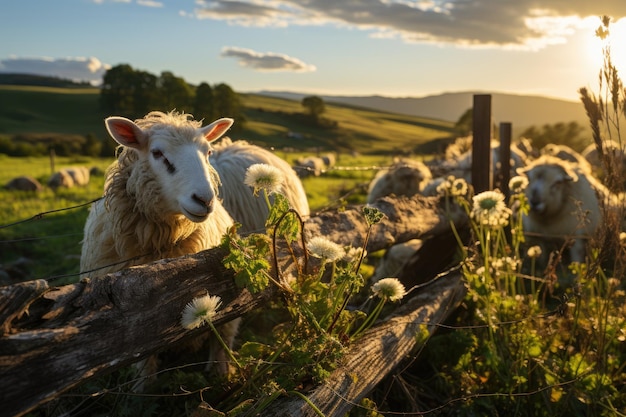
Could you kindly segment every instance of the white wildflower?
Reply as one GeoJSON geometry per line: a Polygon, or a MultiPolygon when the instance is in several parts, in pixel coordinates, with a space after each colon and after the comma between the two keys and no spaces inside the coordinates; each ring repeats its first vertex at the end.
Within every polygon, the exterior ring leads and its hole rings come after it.
{"type": "Polygon", "coordinates": [[[523,176],[513,176],[515,177],[511,178],[508,185],[511,192],[516,193],[521,193],[525,190],[529,183],[527,177],[523,176]]]}
{"type": "Polygon", "coordinates": [[[456,178],[452,183],[450,189],[452,197],[453,196],[457,196],[461,197],[466,195],[468,190],[468,186],[466,181],[464,179],[460,178],[456,178]]]}
{"type": "Polygon", "coordinates": [[[191,302],[187,304],[182,313],[181,324],[185,329],[192,329],[200,327],[202,324],[210,322],[216,313],[221,304],[221,298],[218,296],[212,296],[207,293],[205,296],[194,298],[191,302]]]}
{"type": "Polygon", "coordinates": [[[339,245],[323,237],[318,236],[311,238],[308,242],[308,249],[312,256],[319,258],[321,258],[327,262],[334,262],[343,258],[346,253],[344,249],[339,245]]]}
{"type": "Polygon", "coordinates": [[[401,282],[396,278],[383,278],[372,285],[372,290],[375,295],[381,298],[390,300],[391,301],[397,301],[402,299],[406,293],[405,288],[401,282]]]}
{"type": "Polygon", "coordinates": [[[485,226],[492,227],[504,226],[508,224],[508,219],[512,211],[505,205],[504,196],[498,189],[493,191],[485,191],[473,197],[473,206],[471,214],[471,217],[480,224],[485,226]]]}
{"type": "Polygon", "coordinates": [[[345,254],[342,259],[344,262],[349,263],[358,261],[363,255],[363,257],[367,256],[367,251],[365,250],[361,247],[356,247],[350,246],[346,248],[345,249],[345,254]]]}
{"type": "Polygon", "coordinates": [[[282,172],[276,167],[266,164],[252,164],[247,170],[243,183],[253,188],[256,196],[259,190],[265,190],[267,194],[278,193],[281,189],[284,179],[282,172]]]}

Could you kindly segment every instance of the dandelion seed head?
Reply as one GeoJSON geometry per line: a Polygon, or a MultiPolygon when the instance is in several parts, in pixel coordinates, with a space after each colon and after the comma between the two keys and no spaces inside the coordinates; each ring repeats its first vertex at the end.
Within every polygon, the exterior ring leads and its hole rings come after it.
{"type": "Polygon", "coordinates": [[[195,298],[185,306],[182,314],[181,323],[182,326],[187,329],[192,329],[200,327],[202,324],[210,322],[212,320],[221,304],[221,298],[218,296],[212,296],[208,294],[204,296],[195,298]]]}
{"type": "Polygon", "coordinates": [[[257,194],[259,190],[264,190],[269,194],[280,192],[284,179],[283,173],[276,167],[266,164],[253,164],[248,168],[243,182],[254,189],[255,194],[257,194]]]}
{"type": "Polygon", "coordinates": [[[363,257],[367,256],[367,251],[365,250],[361,247],[356,248],[358,247],[348,246],[350,247],[345,248],[345,254],[342,259],[344,262],[348,263],[358,261],[363,255],[363,257]]]}
{"type": "Polygon", "coordinates": [[[377,296],[383,299],[387,299],[391,301],[397,301],[402,299],[406,293],[405,288],[401,282],[396,278],[383,278],[372,285],[372,292],[377,296]]]}
{"type": "Polygon", "coordinates": [[[321,236],[317,236],[310,239],[307,246],[310,253],[313,257],[321,258],[327,262],[334,262],[338,260],[343,258],[346,254],[345,250],[339,245],[321,236]]]}
{"type": "Polygon", "coordinates": [[[473,197],[473,206],[471,214],[471,217],[480,224],[489,227],[499,227],[507,225],[511,211],[506,205],[504,201],[504,195],[498,190],[492,191],[485,191],[473,197]]]}
{"type": "Polygon", "coordinates": [[[525,190],[529,183],[527,177],[523,176],[515,176],[509,180],[509,189],[514,193],[521,193],[525,190]]]}

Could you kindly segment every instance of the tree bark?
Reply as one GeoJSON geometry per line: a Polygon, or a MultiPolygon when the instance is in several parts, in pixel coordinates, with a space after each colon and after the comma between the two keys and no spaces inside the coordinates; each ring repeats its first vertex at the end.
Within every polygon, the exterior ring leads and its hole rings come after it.
{"type": "MultiPolygon", "coordinates": [[[[43,280],[0,288],[0,314],[2,334],[0,340],[0,400],[3,406],[0,415],[21,415],[88,379],[99,376],[136,361],[166,347],[171,347],[209,330],[203,329],[189,331],[182,328],[180,318],[185,305],[194,298],[207,292],[222,296],[223,306],[213,320],[216,325],[225,323],[265,304],[275,292],[273,287],[255,295],[235,287],[233,272],[223,267],[222,260],[227,253],[224,249],[216,248],[175,259],[161,260],[148,265],[134,267],[101,277],[53,289],[43,280]]],[[[451,220],[460,225],[467,220],[458,209],[451,218],[436,199],[416,198],[381,199],[373,205],[385,213],[386,218],[373,228],[367,245],[368,251],[375,251],[406,240],[436,234],[449,229],[451,220]]],[[[367,227],[359,206],[340,212],[323,214],[306,220],[305,236],[323,235],[339,244],[358,246],[363,243],[367,227]]],[[[392,327],[377,335],[396,332],[392,327]]],[[[395,356],[404,354],[406,348],[402,347],[395,356]]],[[[422,314],[434,306],[424,306],[422,314]]],[[[361,380],[360,384],[370,387],[370,383],[361,380]]]]}
{"type": "MultiPolygon", "coordinates": [[[[365,333],[361,339],[356,340],[345,357],[343,365],[338,369],[321,385],[305,396],[325,417],[338,417],[343,416],[414,350],[424,345],[428,338],[447,317],[454,311],[465,296],[465,289],[460,272],[456,271],[435,280],[431,285],[423,288],[404,305],[398,309],[392,317],[383,321],[365,333]]],[[[318,416],[317,412],[306,400],[293,396],[278,400],[261,413],[261,417],[311,417],[318,416]]]]}

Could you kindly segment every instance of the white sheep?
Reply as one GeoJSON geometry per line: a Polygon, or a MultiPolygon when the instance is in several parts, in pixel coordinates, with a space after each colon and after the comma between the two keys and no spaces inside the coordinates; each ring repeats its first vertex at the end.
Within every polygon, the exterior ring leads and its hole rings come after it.
{"type": "Polygon", "coordinates": [[[586,241],[593,237],[602,220],[602,205],[611,197],[609,191],[593,177],[590,173],[576,165],[553,156],[545,155],[534,161],[524,168],[518,170],[519,174],[527,176],[529,183],[525,191],[530,207],[529,213],[523,217],[524,231],[530,234],[542,235],[546,238],[574,239],[569,249],[570,262],[584,262],[586,245],[586,241]]]}
{"type": "Polygon", "coordinates": [[[613,192],[620,192],[626,190],[626,146],[617,142],[611,140],[607,140],[602,143],[602,156],[599,152],[595,143],[588,145],[581,154],[589,163],[594,174],[607,185],[610,187],[613,192]],[[607,162],[613,171],[613,178],[608,178],[607,169],[607,162]]]}
{"type": "MultiPolygon", "coordinates": [[[[83,276],[94,276],[113,272],[135,265],[171,257],[177,257],[216,246],[233,221],[217,197],[218,174],[209,162],[211,143],[223,135],[233,123],[232,119],[222,118],[202,128],[199,121],[190,120],[187,114],[152,112],[135,122],[122,117],[108,117],[105,122],[108,132],[121,146],[117,161],[108,169],[105,183],[104,198],[93,204],[85,225],[80,267],[83,276]]],[[[222,327],[226,343],[232,346],[239,320],[234,320],[222,327]]],[[[227,364],[225,353],[212,347],[211,352],[227,364]]],[[[226,368],[217,366],[220,371],[226,372],[226,368]]]]}
{"type": "Polygon", "coordinates": [[[390,195],[403,196],[413,196],[421,192],[432,177],[431,171],[423,162],[415,160],[400,160],[393,163],[390,168],[378,171],[370,183],[368,188],[367,203],[372,203],[382,197],[390,195]]]}
{"type": "Polygon", "coordinates": [[[84,167],[67,167],[55,172],[49,179],[47,184],[51,188],[56,190],[58,188],[71,188],[75,186],[84,186],[88,184],[90,179],[90,172],[88,168],[84,167]]]}
{"type": "Polygon", "coordinates": [[[320,176],[325,168],[325,164],[323,159],[319,157],[313,156],[301,158],[295,161],[295,166],[293,167],[299,177],[304,178],[311,176],[320,176]]]}
{"type": "MultiPolygon", "coordinates": [[[[288,163],[270,151],[254,145],[242,140],[232,141],[228,138],[223,138],[215,147],[211,159],[211,163],[218,173],[221,179],[219,194],[222,198],[222,203],[233,219],[241,224],[240,233],[263,231],[269,211],[265,200],[254,195],[252,187],[244,186],[244,179],[248,168],[254,164],[267,164],[279,169],[283,175],[282,193],[287,197],[291,207],[297,211],[301,216],[308,216],[310,212],[307,196],[300,179],[288,163]]],[[[269,200],[273,200],[272,195],[269,200]]]]}
{"type": "Polygon", "coordinates": [[[577,164],[580,168],[585,170],[587,172],[592,172],[592,168],[588,161],[580,153],[568,146],[563,144],[546,144],[540,151],[541,155],[553,156],[563,160],[577,164]]]}

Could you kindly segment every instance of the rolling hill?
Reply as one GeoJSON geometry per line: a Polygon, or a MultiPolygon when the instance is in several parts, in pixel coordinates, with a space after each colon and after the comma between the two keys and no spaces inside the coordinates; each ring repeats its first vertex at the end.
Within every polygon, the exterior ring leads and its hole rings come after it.
{"type": "MultiPolygon", "coordinates": [[[[455,92],[417,98],[395,98],[379,96],[320,96],[325,102],[345,104],[388,112],[456,122],[467,109],[472,108],[473,94],[492,94],[492,115],[495,123],[506,122],[511,122],[515,130],[524,129],[530,126],[542,126],[546,124],[575,121],[582,126],[587,126],[588,122],[582,104],[578,102],[536,96],[478,92],[455,92]]],[[[262,91],[257,94],[277,97],[281,97],[299,101],[308,94],[273,91],[262,91]]]]}

